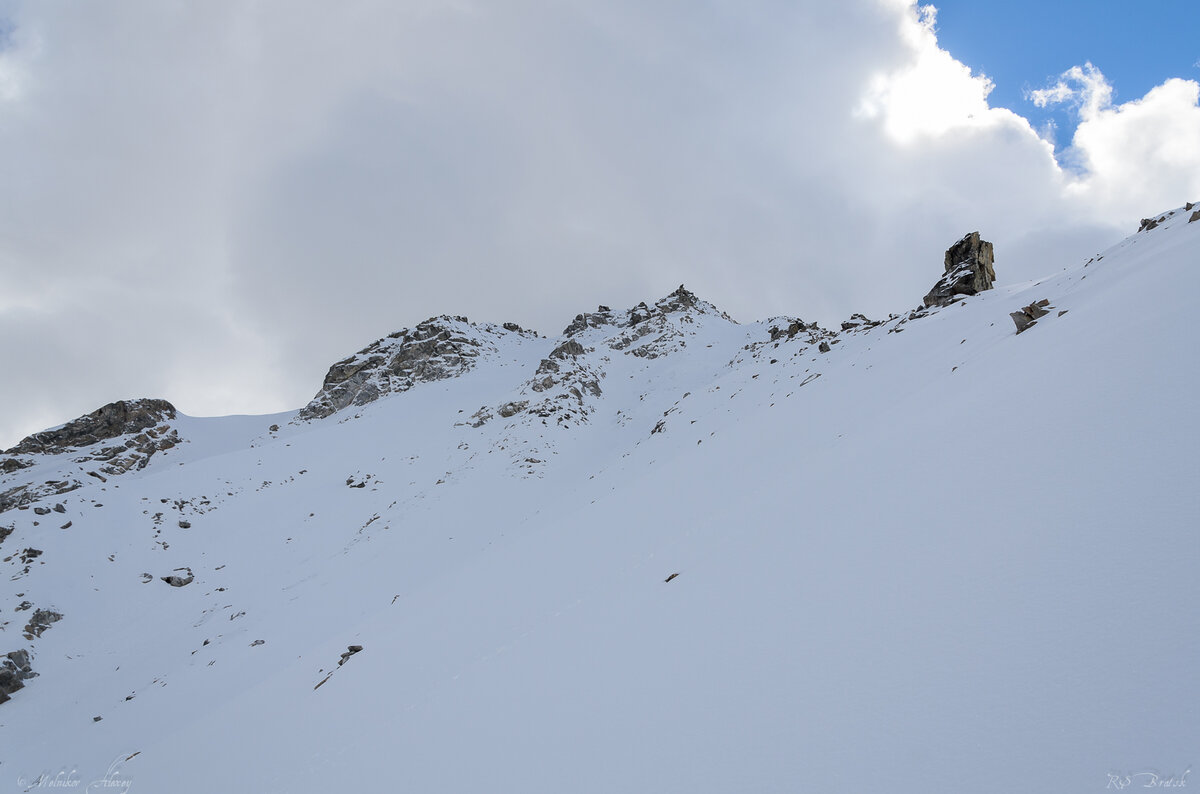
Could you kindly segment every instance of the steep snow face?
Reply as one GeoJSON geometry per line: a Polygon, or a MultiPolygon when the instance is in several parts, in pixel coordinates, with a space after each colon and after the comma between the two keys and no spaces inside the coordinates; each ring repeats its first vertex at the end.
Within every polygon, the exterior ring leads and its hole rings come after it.
{"type": "Polygon", "coordinates": [[[1002,242],[997,286],[977,296],[876,321],[853,317],[834,333],[789,317],[738,326],[704,303],[674,295],[650,307],[582,314],[558,339],[485,331],[490,349],[451,377],[423,380],[308,422],[289,415],[172,420],[183,442],[116,478],[99,481],[68,454],[5,475],[0,490],[74,478],[80,487],[0,512],[0,648],[34,672],[0,709],[0,786],[18,791],[55,778],[122,783],[143,791],[323,791],[372,787],[424,791],[918,791],[1103,790],[1114,780],[1186,779],[1200,736],[1190,705],[1200,700],[1200,636],[1187,629],[1200,609],[1197,363],[1189,333],[1200,282],[1200,225],[1178,211],[1102,254],[1033,283],[1005,284],[1002,242]],[[1046,299],[1045,312],[1018,337],[1011,314],[1046,299]],[[62,615],[37,633],[25,631],[36,613],[62,615]]]}

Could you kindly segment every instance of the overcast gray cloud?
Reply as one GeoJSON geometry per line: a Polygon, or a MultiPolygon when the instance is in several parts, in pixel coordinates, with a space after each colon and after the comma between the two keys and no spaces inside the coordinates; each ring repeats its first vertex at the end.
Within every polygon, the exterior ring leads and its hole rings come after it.
{"type": "Polygon", "coordinates": [[[1130,232],[1137,217],[1200,197],[1200,122],[1194,82],[1176,81],[1127,106],[1086,102],[1069,172],[1021,117],[987,106],[988,84],[938,48],[929,17],[904,0],[684,2],[433,2],[145,2],[0,2],[0,372],[0,446],[121,397],[162,396],[192,415],[298,408],[314,393],[328,364],[384,334],[441,312],[519,323],[553,335],[580,310],[657,298],[682,282],[744,321],[785,312],[830,323],[858,310],[879,316],[914,305],[938,274],[943,248],[974,228],[996,243],[1000,280],[1035,278],[1130,232]]]}

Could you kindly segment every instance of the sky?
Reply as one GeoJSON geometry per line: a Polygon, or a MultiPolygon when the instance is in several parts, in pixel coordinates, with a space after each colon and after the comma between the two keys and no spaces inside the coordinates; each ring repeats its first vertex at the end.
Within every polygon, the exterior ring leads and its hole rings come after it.
{"type": "Polygon", "coordinates": [[[193,416],[298,409],[316,392],[328,365],[393,331],[443,312],[559,333],[579,311],[657,299],[682,283],[744,322],[785,314],[832,324],[856,311],[879,317],[913,307],[939,275],[945,247],[976,229],[995,244],[997,278],[1011,284],[1057,271],[1134,232],[1139,218],[1200,199],[1200,45],[1184,39],[1198,12],[1169,1],[1137,15],[1124,4],[947,3],[940,11],[903,0],[691,2],[488,0],[347,0],[335,9],[307,0],[197,3],[133,0],[123,3],[0,1],[0,447],[118,399],[160,396],[193,416]]]}

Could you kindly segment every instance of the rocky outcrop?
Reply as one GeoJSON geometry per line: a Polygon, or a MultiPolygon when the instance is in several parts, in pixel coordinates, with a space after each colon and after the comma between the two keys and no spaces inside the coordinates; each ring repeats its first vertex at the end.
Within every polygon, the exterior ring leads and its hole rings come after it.
{"type": "MultiPolygon", "coordinates": [[[[30,435],[2,454],[10,457],[0,461],[0,472],[10,473],[32,465],[32,461],[14,456],[76,453],[84,449],[84,455],[73,458],[77,462],[100,461],[105,464],[97,468],[105,475],[118,475],[132,469],[143,469],[155,453],[175,446],[182,440],[168,422],[176,418],[176,409],[167,401],[158,399],[118,400],[106,405],[59,428],[30,435]],[[104,441],[117,442],[100,446],[104,441]]],[[[0,513],[4,508],[4,499],[0,496],[0,513]]]]}
{"type": "Polygon", "coordinates": [[[39,484],[33,484],[29,483],[15,486],[0,493],[0,513],[16,508],[24,508],[48,496],[60,495],[80,488],[83,484],[78,480],[49,480],[39,484]]]}
{"type": "Polygon", "coordinates": [[[28,651],[18,650],[6,654],[0,661],[0,704],[11,700],[10,695],[24,687],[24,681],[37,676],[32,670],[28,651]]]}
{"type": "Polygon", "coordinates": [[[53,610],[41,609],[37,609],[33,613],[24,629],[24,635],[25,639],[30,640],[41,637],[44,631],[53,624],[63,619],[63,615],[53,610]]]}
{"type": "Polygon", "coordinates": [[[652,305],[642,301],[626,312],[615,312],[602,304],[596,311],[578,314],[564,330],[563,339],[539,364],[532,377],[520,386],[518,395],[501,404],[482,407],[471,416],[469,424],[478,428],[497,416],[508,418],[521,414],[563,427],[586,422],[594,408],[593,401],[603,394],[605,350],[650,360],[686,348],[687,328],[702,315],[717,316],[732,323],[728,316],[681,286],[652,305]]]}
{"type": "Polygon", "coordinates": [[[327,417],[347,407],[366,405],[386,395],[403,392],[420,383],[436,381],[459,376],[473,368],[480,357],[496,350],[496,341],[508,335],[536,337],[534,333],[511,323],[502,326],[472,324],[466,317],[441,316],[429,319],[412,328],[396,332],[330,367],[319,392],[298,415],[299,420],[313,420],[327,417]]]}
{"type": "Polygon", "coordinates": [[[3,453],[8,456],[27,454],[55,454],[96,444],[101,441],[139,432],[176,418],[176,409],[168,401],[156,399],[120,400],[108,404],[57,429],[36,433],[25,438],[16,446],[3,453]]]}
{"type": "Polygon", "coordinates": [[[944,274],[924,298],[924,307],[944,306],[954,302],[960,296],[971,296],[992,288],[995,280],[994,261],[994,252],[992,243],[982,240],[978,232],[972,232],[958,241],[946,251],[944,262],[944,274]]]}

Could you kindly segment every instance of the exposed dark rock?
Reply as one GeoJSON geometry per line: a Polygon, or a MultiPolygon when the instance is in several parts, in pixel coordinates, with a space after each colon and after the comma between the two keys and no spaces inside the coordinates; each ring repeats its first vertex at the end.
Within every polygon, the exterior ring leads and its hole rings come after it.
{"type": "Polygon", "coordinates": [[[924,298],[924,307],[948,305],[961,295],[974,295],[992,288],[995,279],[994,262],[994,252],[992,243],[982,240],[978,232],[972,232],[957,242],[946,251],[944,262],[944,274],[924,298]]]}
{"type": "Polygon", "coordinates": [[[1188,222],[1190,223],[1195,221],[1200,220],[1200,210],[1196,210],[1190,217],[1188,222]]]}
{"type": "Polygon", "coordinates": [[[56,503],[52,508],[54,512],[60,513],[65,513],[66,510],[64,505],[61,503],[56,503]]]}
{"type": "Polygon", "coordinates": [[[810,327],[802,320],[798,318],[791,321],[786,327],[780,326],[772,326],[769,331],[771,341],[776,341],[786,336],[789,340],[794,337],[800,332],[806,330],[810,327]]]}
{"type": "Polygon", "coordinates": [[[364,646],[358,645],[349,645],[347,651],[341,654],[338,664],[339,667],[343,665],[350,657],[362,651],[364,646]]]}
{"type": "Polygon", "coordinates": [[[1036,324],[1037,319],[1041,318],[1049,313],[1050,303],[1048,299],[1044,299],[1032,303],[1018,311],[1010,314],[1016,327],[1016,333],[1019,334],[1036,324]]]}
{"type": "Polygon", "coordinates": [[[567,340],[555,348],[549,355],[550,358],[561,359],[583,355],[586,351],[576,340],[567,340]]]}
{"type": "Polygon", "coordinates": [[[50,480],[40,484],[34,484],[30,483],[19,485],[0,493],[0,513],[13,509],[24,509],[48,496],[53,496],[69,492],[82,487],[82,483],[77,480],[60,481],[50,480]]]}
{"type": "Polygon", "coordinates": [[[194,578],[193,571],[189,568],[175,569],[175,573],[171,575],[160,577],[162,581],[166,582],[173,587],[183,587],[193,582],[194,578]],[[178,572],[184,572],[186,576],[179,576],[178,572]]]}
{"type": "Polygon", "coordinates": [[[36,609],[33,613],[24,629],[24,635],[27,640],[41,637],[43,632],[53,624],[61,620],[63,615],[52,610],[36,609]]]}
{"type": "Polygon", "coordinates": [[[828,353],[831,349],[830,344],[826,341],[821,341],[818,347],[819,352],[824,353],[828,353]]]}
{"type": "Polygon", "coordinates": [[[28,650],[17,650],[6,654],[0,661],[0,704],[10,700],[10,694],[24,688],[24,681],[37,676],[32,670],[28,650]]]}
{"type": "Polygon", "coordinates": [[[191,523],[185,520],[181,520],[177,522],[180,529],[187,529],[191,528],[191,523]]]}
{"type": "Polygon", "coordinates": [[[2,544],[7,537],[14,532],[15,526],[11,525],[7,527],[0,526],[0,544],[2,544]]]}
{"type": "Polygon", "coordinates": [[[32,461],[15,458],[7,458],[0,461],[0,473],[5,474],[10,474],[24,468],[34,465],[32,461]]]}
{"type": "Polygon", "coordinates": [[[1152,230],[1157,227],[1162,220],[1161,218],[1155,219],[1150,219],[1142,218],[1137,232],[1139,232],[1152,230]]]}
{"type": "Polygon", "coordinates": [[[311,420],[326,417],[349,406],[363,406],[389,394],[406,391],[417,384],[456,377],[472,369],[480,356],[496,349],[492,341],[509,333],[536,336],[533,332],[486,324],[476,326],[465,317],[441,316],[424,321],[415,327],[394,333],[330,367],[319,392],[298,415],[299,420],[311,420]]]}
{"type": "Polygon", "coordinates": [[[155,399],[140,399],[113,402],[68,423],[60,428],[30,435],[13,448],[5,451],[4,455],[33,454],[56,454],[69,450],[92,445],[100,441],[146,430],[176,417],[176,409],[168,401],[155,399]]]}
{"type": "Polygon", "coordinates": [[[525,409],[528,405],[528,401],[515,401],[506,403],[502,405],[497,409],[497,413],[502,417],[507,418],[511,417],[525,409]]]}

